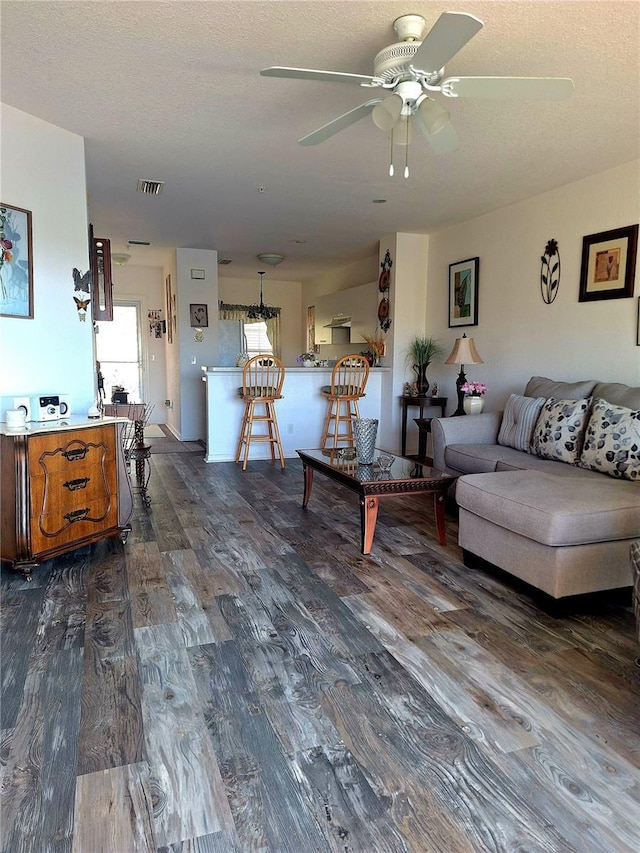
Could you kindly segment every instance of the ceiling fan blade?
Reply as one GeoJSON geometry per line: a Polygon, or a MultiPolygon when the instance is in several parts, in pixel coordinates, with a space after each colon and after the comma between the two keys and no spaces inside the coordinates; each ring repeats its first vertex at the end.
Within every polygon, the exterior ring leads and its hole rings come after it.
{"type": "Polygon", "coordinates": [[[440,70],[483,27],[483,22],[472,15],[466,13],[444,12],[438,19],[425,38],[413,57],[411,63],[415,68],[428,72],[436,72],[440,70]]]}
{"type": "Polygon", "coordinates": [[[261,76],[297,79],[303,79],[336,82],[343,82],[359,84],[366,83],[371,83],[373,79],[371,76],[329,71],[275,66],[261,70],[261,76]]]}
{"type": "Polygon", "coordinates": [[[376,98],[368,101],[329,122],[315,131],[298,140],[299,144],[304,145],[314,145],[324,141],[357,121],[370,114],[374,107],[381,102],[382,99],[376,98]]]}
{"type": "Polygon", "coordinates": [[[416,111],[413,117],[415,122],[426,138],[433,151],[437,154],[445,154],[456,150],[459,146],[459,140],[456,132],[449,121],[436,132],[431,134],[428,130],[420,113],[416,111]]]}
{"type": "Polygon", "coordinates": [[[472,97],[490,99],[502,99],[513,98],[517,99],[562,100],[567,98],[572,94],[574,87],[573,81],[569,78],[500,77],[464,77],[460,78],[448,78],[441,83],[443,94],[454,97],[472,97]]]}

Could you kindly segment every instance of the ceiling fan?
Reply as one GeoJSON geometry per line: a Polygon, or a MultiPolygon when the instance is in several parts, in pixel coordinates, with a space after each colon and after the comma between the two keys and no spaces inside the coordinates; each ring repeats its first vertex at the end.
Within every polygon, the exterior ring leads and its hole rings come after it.
{"type": "MultiPolygon", "coordinates": [[[[448,98],[469,97],[492,99],[510,98],[519,99],[560,100],[569,97],[573,90],[573,81],[568,78],[530,77],[445,77],[444,66],[483,28],[483,22],[468,13],[444,12],[425,36],[426,22],[421,15],[403,15],[394,21],[394,29],[400,41],[386,47],[375,56],[373,76],[339,72],[277,66],[261,70],[261,76],[353,83],[368,88],[387,90],[391,94],[370,99],[298,140],[300,145],[314,145],[322,142],[370,114],[378,128],[392,133],[392,143],[408,145],[411,131],[410,118],[415,122],[437,154],[446,153],[458,147],[458,137],[450,122],[450,114],[431,94],[438,93],[448,98]]],[[[404,177],[409,177],[406,165],[404,177]]]]}

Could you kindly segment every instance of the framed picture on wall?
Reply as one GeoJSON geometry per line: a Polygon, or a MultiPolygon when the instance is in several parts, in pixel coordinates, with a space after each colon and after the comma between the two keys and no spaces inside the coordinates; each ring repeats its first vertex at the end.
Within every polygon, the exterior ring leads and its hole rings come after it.
{"type": "Polygon", "coordinates": [[[204,328],[208,327],[208,306],[205,304],[190,304],[190,327],[204,328]]]}
{"type": "Polygon", "coordinates": [[[167,316],[167,337],[168,343],[173,343],[173,302],[172,293],[171,276],[170,274],[166,276],[165,284],[166,288],[167,316]]]}
{"type": "Polygon", "coordinates": [[[638,224],[585,236],[583,242],[579,302],[628,297],[633,297],[638,235],[638,224]]]}
{"type": "Polygon", "coordinates": [[[449,327],[474,326],[478,324],[478,314],[479,258],[475,257],[449,265],[449,327]]]}
{"type": "Polygon", "coordinates": [[[0,202],[0,316],[30,319],[34,318],[33,289],[32,236],[31,211],[0,202]]]}

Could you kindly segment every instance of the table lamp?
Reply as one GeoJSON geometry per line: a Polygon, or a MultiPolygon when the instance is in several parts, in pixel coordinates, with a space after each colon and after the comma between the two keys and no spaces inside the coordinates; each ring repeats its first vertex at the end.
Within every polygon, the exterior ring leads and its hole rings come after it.
{"type": "Polygon", "coordinates": [[[477,352],[473,338],[467,338],[464,332],[462,338],[457,338],[450,354],[444,363],[447,364],[460,364],[461,368],[456,383],[458,402],[458,407],[452,416],[456,416],[465,415],[463,406],[464,392],[461,390],[466,381],[466,376],[464,372],[464,364],[479,364],[484,363],[482,359],[477,352]]]}

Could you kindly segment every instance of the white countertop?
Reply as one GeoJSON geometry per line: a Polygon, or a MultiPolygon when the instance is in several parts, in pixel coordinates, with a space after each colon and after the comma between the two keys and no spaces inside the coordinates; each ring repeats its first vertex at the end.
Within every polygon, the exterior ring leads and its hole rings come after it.
{"type": "MultiPolygon", "coordinates": [[[[326,373],[331,374],[333,367],[321,367],[305,368],[297,365],[292,367],[285,366],[285,372],[295,371],[311,375],[314,373],[326,373]]],[[[205,366],[200,366],[203,373],[242,373],[243,367],[227,367],[205,366]]],[[[375,367],[370,369],[370,372],[385,372],[391,369],[388,367],[375,367]]]]}
{"type": "Polygon", "coordinates": [[[6,423],[0,423],[0,434],[9,436],[30,435],[55,432],[61,432],[73,429],[79,429],[93,427],[108,424],[127,422],[129,419],[122,417],[105,417],[90,419],[85,416],[77,415],[73,415],[68,417],[52,421],[42,422],[29,422],[23,427],[15,429],[9,428],[6,423]]]}

